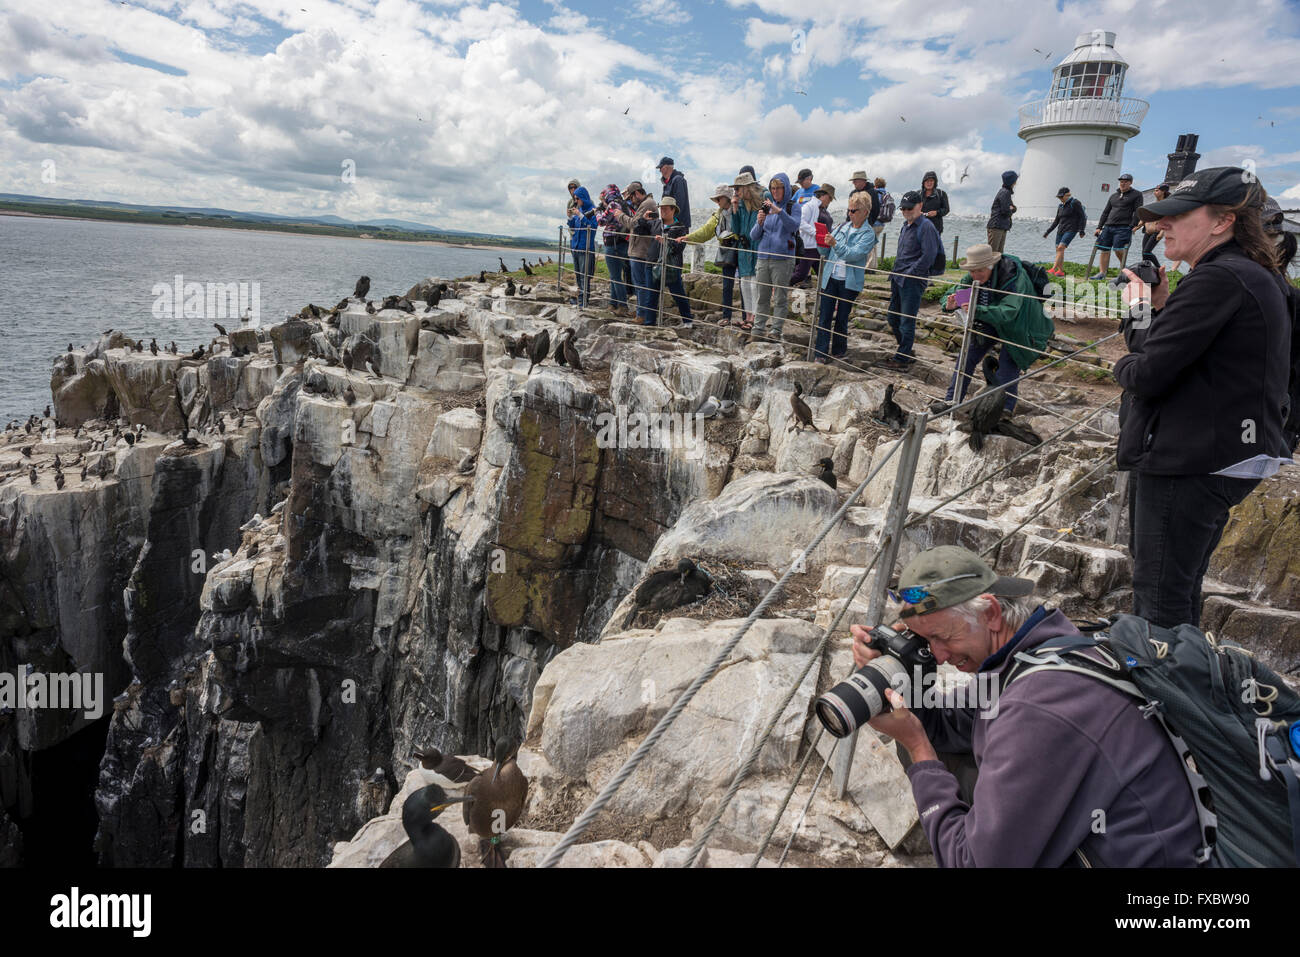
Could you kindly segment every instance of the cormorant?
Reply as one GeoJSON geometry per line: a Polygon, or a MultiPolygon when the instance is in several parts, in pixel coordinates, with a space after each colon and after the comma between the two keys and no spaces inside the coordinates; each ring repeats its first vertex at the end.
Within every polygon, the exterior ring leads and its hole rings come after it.
{"type": "Polygon", "coordinates": [[[527,374],[530,375],[536,365],[544,361],[548,354],[550,345],[549,330],[543,329],[528,340],[528,353],[530,360],[530,367],[527,374]]]}
{"type": "Polygon", "coordinates": [[[568,365],[573,369],[580,372],[585,371],[581,361],[580,355],[576,346],[574,330],[570,329],[566,330],[566,334],[562,340],[561,345],[563,353],[568,365]]]}
{"type": "Polygon", "coordinates": [[[1006,390],[994,391],[999,384],[997,378],[999,361],[990,353],[985,355],[981,368],[987,385],[970,408],[970,437],[967,443],[974,452],[982,450],[986,435],[1001,434],[1035,446],[1041,443],[1041,439],[1034,433],[1003,418],[1006,398],[1006,390]]]}
{"type": "Polygon", "coordinates": [[[905,414],[903,410],[893,399],[895,385],[891,382],[886,385],[884,397],[879,407],[874,411],[873,416],[877,421],[894,431],[901,430],[905,424],[905,414]]]}
{"type": "Polygon", "coordinates": [[[152,355],[157,356],[159,352],[159,349],[156,340],[156,338],[152,338],[150,344],[150,350],[152,355]]]}
{"type": "Polygon", "coordinates": [[[503,259],[499,256],[500,272],[503,273],[508,273],[509,271],[505,264],[503,259]]]}
{"type": "Polygon", "coordinates": [[[532,276],[533,272],[527,263],[526,258],[521,260],[523,265],[523,270],[526,276],[532,276]]]}
{"type": "Polygon", "coordinates": [[[834,473],[832,459],[828,457],[824,457],[818,460],[821,470],[818,477],[833,489],[837,489],[837,479],[834,473]]]}
{"type": "Polygon", "coordinates": [[[88,472],[88,463],[83,463],[80,474],[80,479],[82,482],[86,481],[88,472]]]}
{"type": "Polygon", "coordinates": [[[681,558],[674,569],[664,569],[649,576],[636,591],[633,601],[633,608],[623,623],[623,628],[627,628],[641,610],[665,611],[696,601],[708,594],[713,584],[709,575],[688,558],[681,558]]]}
{"type": "Polygon", "coordinates": [[[427,748],[414,753],[424,769],[435,772],[454,784],[463,784],[472,780],[478,774],[460,758],[454,755],[447,755],[435,748],[427,748]]]}
{"type": "Polygon", "coordinates": [[[517,290],[512,278],[508,276],[505,288],[505,295],[511,297],[515,296],[517,290]]]}
{"type": "Polygon", "coordinates": [[[426,311],[431,312],[437,306],[441,298],[442,290],[434,286],[425,296],[426,311]]]}
{"type": "Polygon", "coordinates": [[[33,446],[26,446],[21,448],[20,449],[21,455],[26,458],[31,458],[33,446]]]}
{"type": "Polygon", "coordinates": [[[213,324],[216,329],[221,336],[227,336],[228,334],[227,330],[219,323],[214,322],[213,324]]]}
{"type": "Polygon", "coordinates": [[[800,431],[805,426],[811,426],[815,431],[819,431],[813,421],[811,409],[801,397],[803,393],[803,386],[797,380],[794,384],[794,390],[791,395],[790,402],[794,419],[798,424],[800,431]]]}
{"type": "Polygon", "coordinates": [[[343,393],[343,398],[347,406],[351,406],[355,404],[356,400],[356,395],[350,384],[346,386],[346,387],[343,393]]]}
{"type": "Polygon", "coordinates": [[[528,779],[519,768],[516,760],[519,745],[503,739],[496,742],[494,752],[495,760],[493,766],[479,773],[466,787],[467,800],[463,809],[464,820],[471,832],[479,836],[484,866],[491,868],[505,868],[506,856],[500,845],[501,836],[516,823],[525,807],[529,785],[528,779]]]}
{"type": "Polygon", "coordinates": [[[383,379],[383,374],[379,369],[374,359],[368,359],[366,363],[372,377],[383,379]]]}
{"type": "Polygon", "coordinates": [[[38,481],[38,474],[35,466],[31,466],[29,469],[29,476],[30,484],[34,486],[38,481]]]}
{"type": "Polygon", "coordinates": [[[128,446],[133,446],[136,440],[136,436],[133,432],[129,432],[124,433],[122,437],[126,442],[128,446]]]}
{"type": "Polygon", "coordinates": [[[457,868],[460,864],[461,854],[459,845],[454,837],[436,822],[437,817],[450,805],[467,801],[467,797],[449,797],[440,785],[432,784],[413,792],[403,803],[402,820],[408,839],[391,853],[378,867],[383,868],[457,868]]]}
{"type": "Polygon", "coordinates": [[[74,351],[71,341],[68,345],[67,351],[70,353],[74,351]]]}
{"type": "Polygon", "coordinates": [[[527,340],[526,336],[513,337],[507,336],[504,339],[504,347],[508,355],[515,359],[519,358],[525,355],[527,351],[527,340]]]}
{"type": "Polygon", "coordinates": [[[365,307],[367,314],[371,315],[375,315],[377,311],[373,303],[373,302],[367,300],[365,307]]]}
{"type": "Polygon", "coordinates": [[[478,280],[481,283],[485,283],[487,282],[485,274],[485,270],[480,272],[478,280]]]}
{"type": "Polygon", "coordinates": [[[62,468],[62,463],[60,455],[57,453],[55,453],[53,464],[54,468],[57,470],[62,468]]]}
{"type": "Polygon", "coordinates": [[[189,428],[183,427],[181,431],[181,442],[188,448],[193,449],[199,447],[200,441],[189,434],[189,428]]]}
{"type": "Polygon", "coordinates": [[[65,485],[65,479],[64,474],[60,471],[56,470],[55,475],[55,485],[58,490],[62,490],[65,485]]]}
{"type": "Polygon", "coordinates": [[[345,347],[342,353],[342,363],[345,369],[349,372],[351,372],[353,367],[353,354],[349,348],[345,347]]]}
{"type": "Polygon", "coordinates": [[[344,297],[334,308],[331,312],[337,313],[346,309],[350,301],[349,297],[344,297]]]}

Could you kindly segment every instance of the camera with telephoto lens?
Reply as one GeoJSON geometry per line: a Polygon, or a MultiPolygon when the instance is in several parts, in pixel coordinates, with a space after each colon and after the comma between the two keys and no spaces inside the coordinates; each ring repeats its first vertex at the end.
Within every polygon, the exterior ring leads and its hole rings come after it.
{"type": "MultiPolygon", "coordinates": [[[[1146,283],[1150,286],[1155,286],[1159,281],[1159,260],[1152,254],[1146,254],[1141,261],[1127,268],[1137,276],[1138,280],[1146,283]]],[[[1125,287],[1130,281],[1122,268],[1116,278],[1108,283],[1114,288],[1119,289],[1125,287]]]]}
{"type": "Polygon", "coordinates": [[[829,733],[838,738],[846,737],[875,716],[892,710],[885,694],[886,689],[892,687],[906,699],[910,696],[914,675],[924,676],[935,671],[936,663],[927,641],[910,630],[897,631],[891,627],[877,626],[869,631],[868,645],[882,654],[853,673],[816,700],[815,707],[818,718],[829,733]]]}

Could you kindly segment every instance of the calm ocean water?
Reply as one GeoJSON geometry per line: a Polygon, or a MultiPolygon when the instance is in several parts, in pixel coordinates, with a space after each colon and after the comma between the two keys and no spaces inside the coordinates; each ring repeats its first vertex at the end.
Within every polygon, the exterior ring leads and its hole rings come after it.
{"type": "MultiPolygon", "coordinates": [[[[310,301],[329,308],[351,292],[359,275],[371,276],[371,300],[405,292],[417,281],[428,276],[455,277],[498,269],[498,253],[514,269],[523,255],[536,262],[536,252],[503,251],[222,229],[0,216],[0,424],[38,412],[51,401],[49,382],[52,360],[71,343],[78,349],[111,327],[146,341],[152,337],[191,349],[217,335],[208,319],[154,317],[155,284],[174,285],[178,273],[188,283],[250,283],[258,283],[262,325],[278,323],[310,301]]],[[[237,319],[222,325],[238,326],[237,319]]]]}

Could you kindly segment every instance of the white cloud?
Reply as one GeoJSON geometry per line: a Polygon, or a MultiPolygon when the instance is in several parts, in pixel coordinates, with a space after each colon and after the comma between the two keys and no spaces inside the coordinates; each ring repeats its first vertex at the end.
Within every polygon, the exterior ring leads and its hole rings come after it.
{"type": "Polygon", "coordinates": [[[632,11],[633,15],[662,25],[676,26],[687,23],[692,19],[691,15],[678,0],[636,0],[632,11]]]}

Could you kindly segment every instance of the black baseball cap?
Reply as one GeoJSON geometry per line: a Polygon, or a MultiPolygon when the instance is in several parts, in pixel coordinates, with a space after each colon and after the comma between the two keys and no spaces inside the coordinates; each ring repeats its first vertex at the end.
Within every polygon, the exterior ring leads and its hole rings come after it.
{"type": "Polygon", "coordinates": [[[1123,173],[1117,178],[1121,181],[1133,181],[1133,176],[1129,173],[1123,173]]]}
{"type": "Polygon", "coordinates": [[[1246,199],[1251,187],[1257,184],[1256,176],[1239,167],[1211,167],[1189,173],[1185,178],[1170,187],[1168,198],[1138,208],[1140,220],[1148,222],[1170,216],[1177,216],[1206,204],[1236,205],[1246,199]]]}
{"type": "Polygon", "coordinates": [[[1058,199],[1059,198],[1071,192],[1068,187],[1062,186],[1058,191],[1056,195],[1058,199]]]}
{"type": "Polygon", "coordinates": [[[904,193],[897,204],[899,209],[907,209],[915,206],[921,204],[922,198],[920,192],[912,190],[904,193]]]}
{"type": "Polygon", "coordinates": [[[1300,226],[1285,219],[1284,213],[1276,199],[1270,196],[1265,200],[1261,212],[1261,219],[1265,233],[1272,235],[1278,235],[1284,233],[1300,234],[1300,226]]]}
{"type": "Polygon", "coordinates": [[[655,168],[660,168],[664,165],[670,165],[675,167],[675,162],[671,157],[663,156],[655,168]]]}
{"type": "Polygon", "coordinates": [[[812,169],[804,168],[798,174],[795,179],[797,182],[807,177],[813,177],[812,169]]]}

